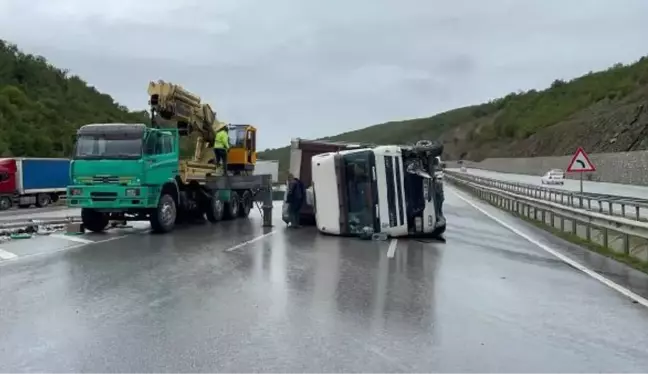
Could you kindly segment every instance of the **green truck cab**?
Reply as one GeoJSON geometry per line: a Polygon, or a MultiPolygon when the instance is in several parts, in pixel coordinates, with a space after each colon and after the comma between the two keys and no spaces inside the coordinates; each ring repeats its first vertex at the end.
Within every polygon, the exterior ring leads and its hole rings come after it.
{"type": "Polygon", "coordinates": [[[74,154],[70,169],[71,184],[67,189],[67,200],[69,208],[81,208],[81,215],[84,228],[94,232],[104,231],[111,221],[122,221],[149,220],[153,232],[170,232],[179,221],[206,217],[211,222],[248,216],[255,200],[264,191],[271,190],[270,176],[251,175],[247,176],[217,175],[214,165],[204,166],[211,168],[211,172],[202,172],[198,178],[192,178],[182,173],[197,169],[186,167],[186,161],[180,161],[179,146],[180,134],[176,128],[155,128],[140,124],[88,124],[78,130],[74,154]]]}

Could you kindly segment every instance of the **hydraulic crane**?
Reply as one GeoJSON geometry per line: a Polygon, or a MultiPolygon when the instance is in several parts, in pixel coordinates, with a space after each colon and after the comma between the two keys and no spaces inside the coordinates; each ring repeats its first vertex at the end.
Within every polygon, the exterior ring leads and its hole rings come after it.
{"type": "MultiPolygon", "coordinates": [[[[228,166],[227,171],[234,175],[248,174],[253,172],[256,161],[256,128],[250,125],[228,125],[223,122],[218,121],[216,114],[208,104],[201,102],[201,98],[178,85],[161,80],[149,83],[148,92],[150,99],[152,126],[159,127],[175,126],[181,136],[189,136],[197,134],[193,159],[179,163],[183,181],[195,180],[200,182],[215,171],[212,161],[214,157],[211,148],[215,139],[216,130],[227,125],[230,135],[230,149],[228,153],[228,166]]],[[[215,173],[223,174],[224,170],[219,170],[215,173]]]]}

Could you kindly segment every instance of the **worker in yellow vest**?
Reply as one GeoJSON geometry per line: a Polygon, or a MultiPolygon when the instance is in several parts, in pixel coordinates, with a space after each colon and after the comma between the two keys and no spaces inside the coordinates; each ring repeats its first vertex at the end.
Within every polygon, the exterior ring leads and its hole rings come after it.
{"type": "Polygon", "coordinates": [[[215,139],[213,147],[215,156],[215,164],[218,165],[222,162],[223,170],[227,170],[227,154],[230,147],[229,142],[228,128],[226,124],[222,124],[216,131],[215,139]]]}

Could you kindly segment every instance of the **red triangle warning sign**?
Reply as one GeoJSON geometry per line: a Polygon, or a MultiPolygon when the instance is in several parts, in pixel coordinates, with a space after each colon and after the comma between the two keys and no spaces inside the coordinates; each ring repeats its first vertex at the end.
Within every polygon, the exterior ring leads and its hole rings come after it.
{"type": "Polygon", "coordinates": [[[567,169],[567,172],[593,172],[597,170],[594,165],[589,158],[587,154],[580,146],[573,156],[567,169]]]}

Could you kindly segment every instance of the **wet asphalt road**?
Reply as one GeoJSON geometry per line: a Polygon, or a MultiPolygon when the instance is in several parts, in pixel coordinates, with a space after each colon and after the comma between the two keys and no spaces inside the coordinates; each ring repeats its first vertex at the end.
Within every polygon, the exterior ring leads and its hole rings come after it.
{"type": "MultiPolygon", "coordinates": [[[[151,235],[141,229],[84,238],[94,243],[63,243],[65,239],[43,238],[37,240],[60,240],[59,246],[31,248],[31,252],[16,247],[30,244],[12,243],[8,248],[21,257],[0,263],[0,372],[248,372],[252,371],[295,372],[359,371],[364,372],[638,372],[648,369],[648,310],[556,259],[481,213],[451,191],[446,194],[447,244],[399,240],[393,258],[388,257],[389,242],[368,242],[317,235],[312,229],[289,231],[278,221],[273,233],[246,245],[240,244],[266,233],[257,219],[181,228],[169,236],[151,235]]],[[[537,239],[579,260],[647,297],[648,277],[565,243],[484,204],[475,204],[537,239]]]]}

